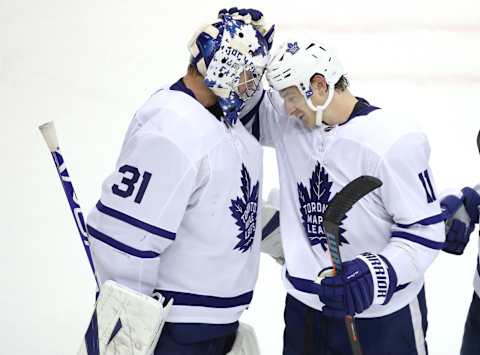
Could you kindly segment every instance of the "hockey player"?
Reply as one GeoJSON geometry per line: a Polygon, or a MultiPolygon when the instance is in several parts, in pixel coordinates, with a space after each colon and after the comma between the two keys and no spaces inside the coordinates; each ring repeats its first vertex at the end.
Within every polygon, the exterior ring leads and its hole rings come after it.
{"type": "Polygon", "coordinates": [[[286,261],[283,276],[287,292],[285,312],[284,354],[351,354],[343,317],[355,315],[361,344],[365,354],[426,354],[427,311],[425,302],[424,273],[442,247],[445,239],[443,217],[436,194],[429,164],[430,149],[426,136],[404,117],[370,104],[367,100],[351,95],[340,61],[329,48],[315,41],[290,41],[283,45],[273,57],[267,68],[267,79],[274,90],[259,108],[261,142],[275,147],[279,166],[280,188],[281,232],[286,261]],[[361,175],[372,175],[383,181],[382,187],[364,198],[354,206],[342,223],[340,240],[344,272],[334,277],[324,277],[319,286],[315,283],[316,277],[331,266],[323,225],[323,214],[331,198],[346,184],[361,175]]]}
{"type": "MultiPolygon", "coordinates": [[[[461,255],[469,240],[470,235],[479,221],[480,199],[480,184],[474,188],[466,187],[462,189],[461,196],[449,195],[441,200],[441,205],[453,219],[447,223],[447,232],[446,243],[443,250],[449,253],[457,255],[461,255]]],[[[477,262],[477,266],[474,277],[474,292],[465,325],[461,351],[461,355],[473,355],[480,354],[480,253],[477,262]]]]}
{"type": "Polygon", "coordinates": [[[427,354],[425,338],[427,319],[423,274],[442,247],[445,239],[443,217],[435,192],[432,174],[428,163],[430,151],[427,137],[404,117],[372,105],[364,99],[351,95],[340,61],[327,47],[315,41],[290,41],[281,47],[268,65],[267,78],[272,88],[280,93],[269,95],[270,102],[260,106],[261,139],[276,148],[280,177],[281,230],[285,255],[284,281],[288,292],[285,311],[284,355],[299,354],[309,351],[320,354],[350,354],[350,348],[342,317],[355,314],[361,344],[365,354],[427,354]],[[331,266],[322,221],[323,214],[331,198],[346,184],[360,175],[372,175],[383,181],[382,187],[364,198],[350,210],[341,227],[341,252],[344,262],[344,274],[323,278],[320,285],[315,284],[315,277],[331,266]]]}
{"type": "Polygon", "coordinates": [[[268,44],[266,39],[273,31],[260,33],[249,24],[226,15],[217,21],[201,29],[194,37],[190,46],[191,60],[186,76],[154,93],[136,113],[127,131],[115,170],[103,183],[101,198],[86,220],[99,281],[112,280],[147,295],[156,295],[167,300],[173,299],[173,303],[154,354],[215,355],[225,354],[231,349],[239,323],[238,319],[251,301],[258,270],[260,245],[259,210],[262,170],[262,148],[238,120],[238,115],[256,90],[267,62],[268,44]]]}
{"type": "MultiPolygon", "coordinates": [[[[430,151],[427,137],[404,117],[369,104],[366,100],[353,96],[348,89],[348,83],[338,58],[324,46],[314,41],[292,41],[285,44],[272,59],[267,68],[267,79],[275,91],[257,93],[252,102],[258,102],[251,116],[262,143],[276,148],[280,182],[280,224],[285,262],[283,270],[283,277],[287,292],[285,311],[284,355],[303,354],[352,354],[343,319],[346,315],[355,315],[362,347],[365,355],[426,354],[427,314],[423,275],[445,242],[444,217],[436,197],[431,170],[428,163],[430,151]],[[361,175],[373,175],[384,181],[382,188],[364,198],[349,212],[341,227],[341,253],[344,260],[344,274],[325,279],[318,285],[318,277],[331,268],[323,226],[323,214],[331,199],[344,185],[361,175]]],[[[236,12],[246,18],[251,11],[243,9],[236,12]]]]}
{"type": "Polygon", "coordinates": [[[287,291],[285,313],[284,354],[327,353],[350,354],[350,349],[342,317],[355,314],[364,354],[426,354],[425,334],[427,325],[423,274],[442,247],[445,238],[442,214],[435,193],[432,174],[428,165],[429,147],[426,136],[403,118],[372,105],[365,100],[351,95],[339,60],[325,47],[317,43],[292,41],[283,46],[269,65],[267,76],[271,86],[280,93],[259,94],[256,116],[261,142],[276,148],[279,167],[282,217],[281,230],[286,261],[283,276],[287,291]],[[385,183],[379,191],[368,196],[353,208],[343,223],[341,241],[345,273],[322,281],[321,286],[315,283],[318,274],[331,265],[321,219],[331,197],[351,180],[365,174],[377,176],[385,183]]]}

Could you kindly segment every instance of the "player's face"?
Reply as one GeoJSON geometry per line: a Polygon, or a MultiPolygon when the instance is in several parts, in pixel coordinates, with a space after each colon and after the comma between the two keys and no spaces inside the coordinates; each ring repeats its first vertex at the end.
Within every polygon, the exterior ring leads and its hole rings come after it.
{"type": "Polygon", "coordinates": [[[293,86],[280,91],[280,95],[283,99],[284,103],[284,107],[286,111],[289,115],[293,116],[301,120],[307,127],[311,128],[315,128],[315,112],[308,106],[304,97],[300,92],[298,88],[293,86]]]}
{"type": "Polygon", "coordinates": [[[243,70],[240,76],[239,84],[237,88],[238,93],[242,98],[247,99],[251,97],[256,90],[256,84],[255,80],[254,75],[251,71],[243,70]]]}

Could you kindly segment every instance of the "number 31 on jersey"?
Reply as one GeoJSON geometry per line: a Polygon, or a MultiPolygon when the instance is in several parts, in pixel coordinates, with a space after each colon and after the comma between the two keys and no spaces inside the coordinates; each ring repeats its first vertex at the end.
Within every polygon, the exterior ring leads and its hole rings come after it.
{"type": "Polygon", "coordinates": [[[134,202],[140,204],[147,188],[152,175],[151,173],[147,171],[143,172],[139,186],[136,184],[138,183],[141,175],[140,171],[136,167],[128,165],[124,165],[119,168],[119,172],[123,174],[123,177],[120,185],[114,184],[112,187],[112,191],[114,194],[124,198],[127,198],[133,195],[138,186],[138,190],[135,195],[134,202]]]}

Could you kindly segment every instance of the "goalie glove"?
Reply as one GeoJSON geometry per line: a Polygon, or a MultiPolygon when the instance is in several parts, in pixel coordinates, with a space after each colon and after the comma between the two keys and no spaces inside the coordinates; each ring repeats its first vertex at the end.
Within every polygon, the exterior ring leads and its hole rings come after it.
{"type": "Polygon", "coordinates": [[[262,206],[262,235],[261,252],[268,254],[278,262],[281,266],[285,263],[281,238],[279,221],[280,217],[279,210],[279,189],[274,189],[270,191],[267,201],[263,201],[262,206]]]}

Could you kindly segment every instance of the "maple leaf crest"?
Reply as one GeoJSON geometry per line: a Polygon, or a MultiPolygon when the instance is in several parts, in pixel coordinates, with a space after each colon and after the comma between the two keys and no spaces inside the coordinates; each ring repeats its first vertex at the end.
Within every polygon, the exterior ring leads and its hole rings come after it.
{"type": "MultiPolygon", "coordinates": [[[[310,190],[302,183],[297,183],[298,194],[303,225],[308,239],[313,247],[320,243],[323,250],[327,252],[327,239],[324,231],[323,222],[323,216],[330,200],[332,183],[329,179],[328,175],[324,168],[317,162],[311,177],[309,180],[310,190]]],[[[339,230],[340,234],[340,246],[344,243],[348,244],[348,242],[343,236],[344,229],[340,226],[339,230]]]]}
{"type": "Polygon", "coordinates": [[[239,250],[244,253],[250,249],[253,243],[256,229],[256,222],[258,202],[259,186],[259,182],[252,186],[251,178],[244,164],[242,164],[241,177],[241,186],[242,196],[231,200],[231,205],[229,208],[231,212],[231,216],[235,219],[237,225],[240,232],[236,237],[240,240],[234,248],[239,250]]]}
{"type": "Polygon", "coordinates": [[[291,42],[287,43],[287,52],[291,53],[293,55],[298,52],[299,49],[298,42],[291,42]]]}

